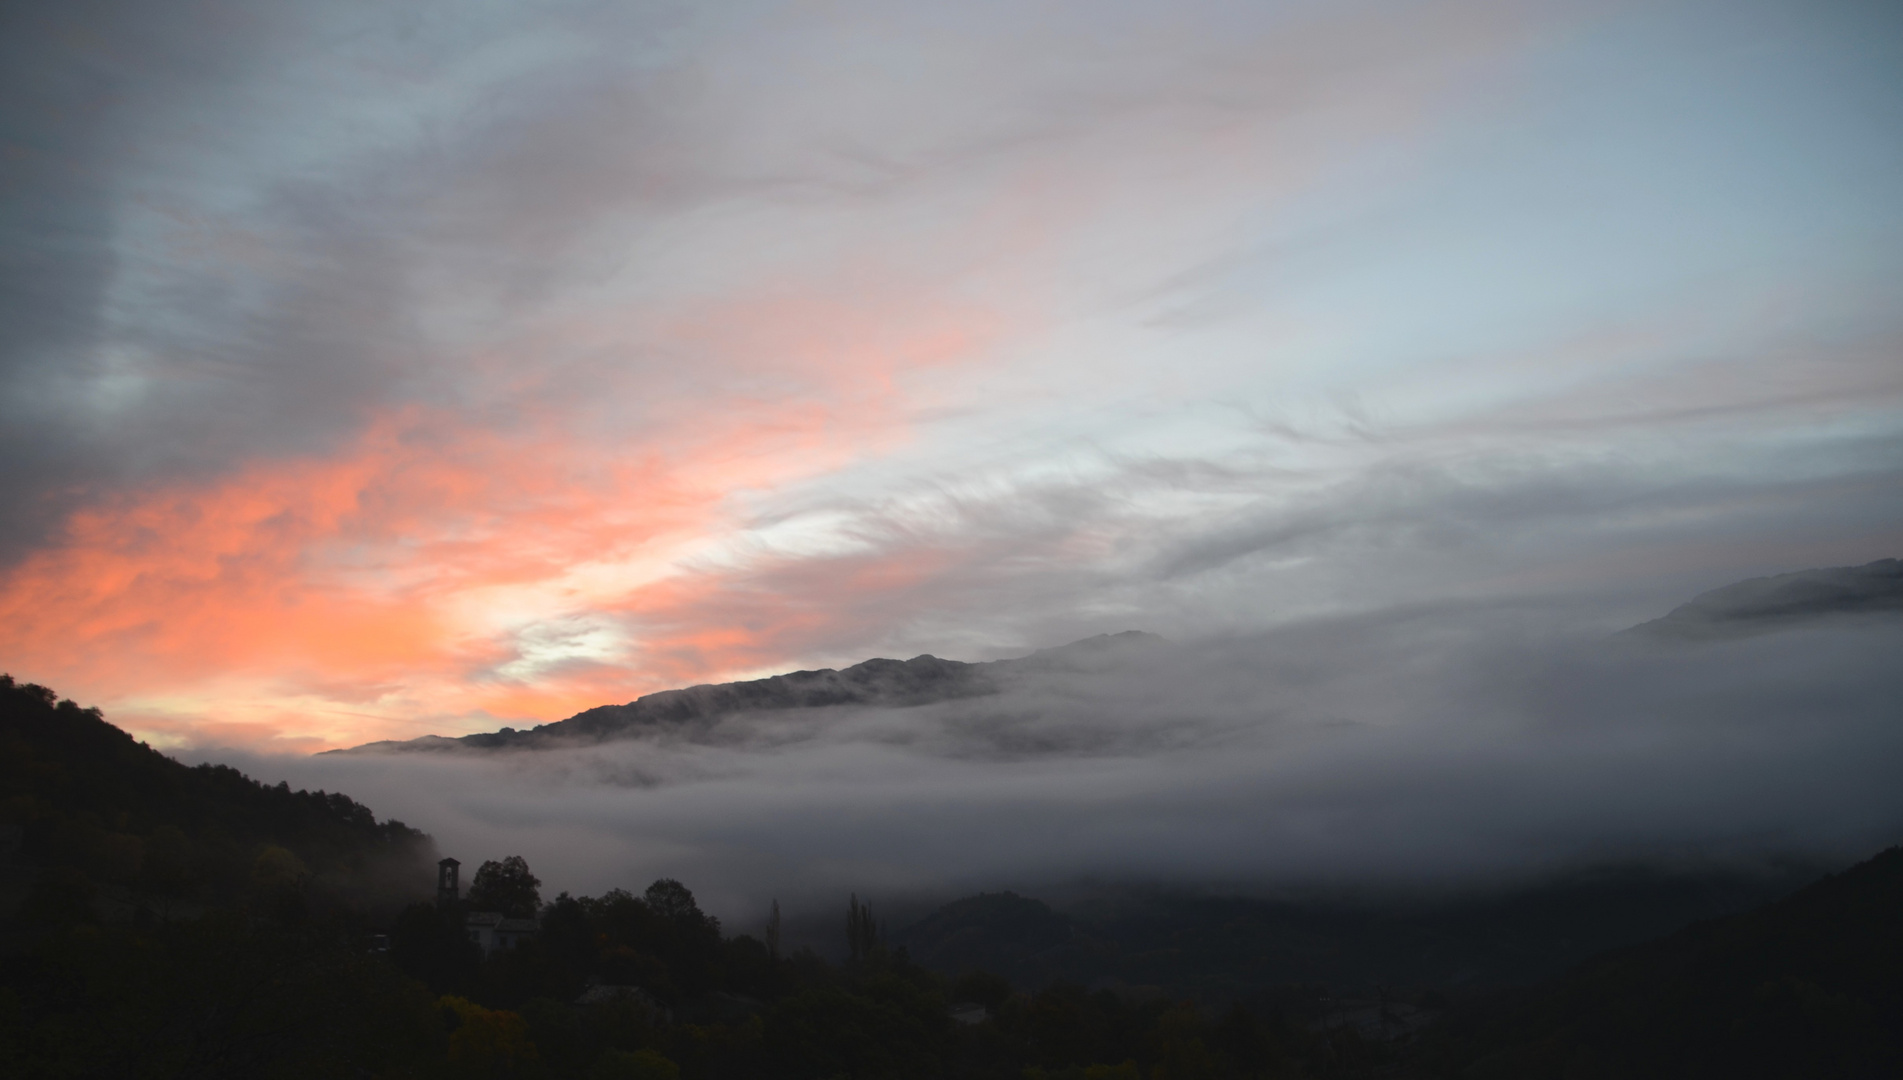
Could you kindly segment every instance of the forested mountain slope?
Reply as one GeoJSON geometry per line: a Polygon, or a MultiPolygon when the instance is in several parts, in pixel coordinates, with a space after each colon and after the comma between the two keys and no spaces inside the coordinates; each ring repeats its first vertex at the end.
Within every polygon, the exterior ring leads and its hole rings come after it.
{"type": "Polygon", "coordinates": [[[1450,1021],[1424,1056],[1446,1075],[1523,1080],[1591,1078],[1877,1078],[1903,1076],[1903,848],[1892,848],[1842,873],[1827,877],[1776,903],[1736,916],[1699,923],[1658,941],[1604,955],[1506,1006],[1450,1021]]]}
{"type": "Polygon", "coordinates": [[[1601,868],[1439,899],[1400,897],[1276,898],[1201,894],[1185,890],[1099,886],[1055,909],[1038,900],[1009,893],[980,894],[946,905],[894,935],[918,962],[947,974],[975,968],[996,972],[1023,988],[1061,982],[1146,986],[1172,996],[1218,1001],[1245,1000],[1274,988],[1293,985],[1326,986],[1338,991],[1373,992],[1376,987],[1466,991],[1533,984],[1562,973],[1604,950],[1660,937],[1697,920],[1744,911],[1785,895],[1817,877],[1822,868],[1794,864],[1780,867],[1678,869],[1638,866],[1601,868]]]}
{"type": "Polygon", "coordinates": [[[7,900],[17,905],[34,889],[44,905],[100,903],[164,908],[230,904],[256,892],[290,889],[311,904],[339,903],[365,910],[391,910],[430,887],[435,849],[428,836],[397,821],[378,822],[370,809],[341,794],[264,785],[225,765],[187,766],[133,739],[93,710],[59,699],[50,689],[0,676],[0,823],[14,842],[7,900]]]}

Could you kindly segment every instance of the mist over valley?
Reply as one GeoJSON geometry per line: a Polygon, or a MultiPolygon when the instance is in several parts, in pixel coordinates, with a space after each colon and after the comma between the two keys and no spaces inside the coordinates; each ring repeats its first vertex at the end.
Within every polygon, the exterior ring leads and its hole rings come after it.
{"type": "MultiPolygon", "coordinates": [[[[577,893],[662,875],[693,881],[714,912],[745,926],[776,896],[796,914],[854,890],[910,912],[965,893],[1006,889],[1055,898],[1092,883],[1264,896],[1421,899],[1532,886],[1608,867],[1781,880],[1794,868],[1828,868],[1881,846],[1903,828],[1903,794],[1891,780],[1903,750],[1895,703],[1903,698],[1903,622],[1860,592],[1762,633],[1685,639],[1606,628],[1552,603],[1446,605],[1295,624],[1255,635],[1178,642],[1136,633],[1099,637],[1014,660],[969,665],[926,657],[657,694],[529,731],[367,748],[297,759],[218,755],[260,776],[355,793],[469,857],[531,851],[546,881],[577,893]]],[[[1895,586],[1893,559],[1859,570],[1879,599],[1895,586]]]]}

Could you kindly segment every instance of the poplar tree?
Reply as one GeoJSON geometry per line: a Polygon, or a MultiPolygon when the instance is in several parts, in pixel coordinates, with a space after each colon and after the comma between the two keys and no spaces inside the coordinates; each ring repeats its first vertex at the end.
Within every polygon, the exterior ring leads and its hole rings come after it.
{"type": "Polygon", "coordinates": [[[850,896],[847,920],[848,953],[850,962],[857,964],[871,958],[878,945],[878,926],[872,914],[869,903],[861,905],[854,893],[850,896]]]}

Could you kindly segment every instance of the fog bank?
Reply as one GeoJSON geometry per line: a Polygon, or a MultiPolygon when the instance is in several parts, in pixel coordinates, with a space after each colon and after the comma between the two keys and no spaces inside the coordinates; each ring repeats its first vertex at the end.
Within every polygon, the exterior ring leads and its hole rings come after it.
{"type": "Polygon", "coordinates": [[[490,754],[397,754],[274,759],[205,752],[268,779],[341,791],[435,835],[442,850],[468,863],[520,852],[543,878],[546,891],[596,892],[671,875],[689,883],[712,909],[748,926],[767,900],[828,906],[843,892],[913,898],[1008,887],[1029,890],[1085,879],[1157,881],[1249,890],[1310,887],[1461,888],[1624,860],[1749,862],[1783,857],[1854,858],[1903,836],[1903,723],[1902,620],[1817,625],[1738,640],[1679,642],[1608,636],[1600,626],[1554,629],[1555,612],[1523,606],[1425,610],[1295,626],[1254,636],[1109,648],[1024,673],[992,695],[906,708],[851,706],[747,715],[586,749],[490,754]]]}

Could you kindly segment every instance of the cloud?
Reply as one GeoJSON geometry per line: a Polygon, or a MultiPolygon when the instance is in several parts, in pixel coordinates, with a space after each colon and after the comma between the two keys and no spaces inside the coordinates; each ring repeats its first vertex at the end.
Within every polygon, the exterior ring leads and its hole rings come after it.
{"type": "Polygon", "coordinates": [[[523,853],[552,888],[591,891],[676,875],[729,915],[750,917],[771,895],[829,905],[839,891],[925,897],[1006,885],[1031,890],[1089,878],[1265,889],[1313,886],[1444,888],[1493,883],[1602,862],[1845,859],[1892,841],[1903,826],[1903,801],[1885,767],[1903,748],[1895,725],[1897,622],[1815,627],[1742,640],[1685,645],[1606,637],[1549,604],[1426,608],[1120,651],[1111,664],[1030,668],[990,695],[904,708],[848,706],[746,714],[578,750],[234,759],[266,777],[340,790],[434,833],[444,849],[467,860],[523,853]]]}
{"type": "Polygon", "coordinates": [[[174,746],[219,739],[314,747],[541,721],[672,685],[918,651],[984,657],[1138,624],[1190,639],[1321,614],[1542,592],[1592,593],[1637,611],[1743,575],[1894,553],[1898,389],[1887,236],[1886,165],[1881,112],[1838,107],[1844,94],[1883,92],[1876,35],[1775,5],[1724,23],[1737,55],[1706,45],[1707,9],[1478,2],[1436,7],[1193,4],[1187,7],[484,4],[463,10],[303,3],[166,13],[109,3],[10,13],[1,349],[0,659],[174,746]],[[1783,90],[1779,112],[1709,110],[1709,99],[1783,90]],[[1827,177],[1753,165],[1834,161],[1827,177]],[[1608,87],[1642,86],[1638,108],[1608,87]]]}
{"type": "MultiPolygon", "coordinates": [[[[686,615],[731,590],[696,549],[745,549],[751,522],[736,498],[839,472],[916,440],[915,415],[945,405],[933,372],[985,373],[1063,314],[1062,264],[1099,215],[1155,197],[1175,173],[1150,162],[1211,152],[1233,165],[1218,188],[1310,172],[1333,151],[1234,140],[1315,96],[1365,111],[1361,139],[1417,120],[1427,98],[1379,90],[1445,88],[1511,31],[1468,13],[1425,55],[1391,32],[1364,38],[1369,14],[1289,23],[1278,17],[1195,31],[1182,52],[1131,51],[1148,19],[898,11],[861,21],[795,13],[492,7],[454,19],[398,17],[373,5],[290,5],[240,16],[216,7],[159,19],[102,4],[14,16],[22,63],[10,66],[23,188],[5,225],[10,332],[0,370],[9,444],[3,605],[17,626],[0,643],[9,663],[140,714],[146,731],[188,730],[187,711],[231,732],[239,714],[307,715],[287,736],[348,740],[372,712],[393,724],[541,715],[581,705],[609,679],[651,685],[784,660],[800,634],[836,621],[749,593],[746,614],[719,625],[686,615]],[[1348,70],[1386,73],[1368,85],[1308,58],[1302,41],[1328,43],[1348,70]],[[1244,63],[1230,32],[1268,46],[1272,73],[1244,63]],[[941,41],[893,69],[889,41],[941,41]],[[1028,62],[1063,43],[1065,64],[1028,62]]],[[[926,557],[847,586],[881,595],[933,573],[926,557]]]]}

